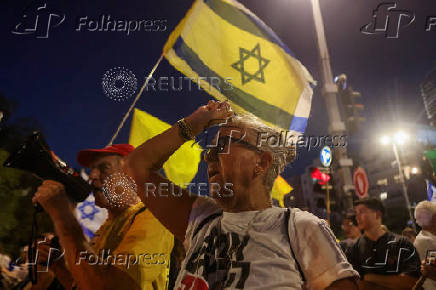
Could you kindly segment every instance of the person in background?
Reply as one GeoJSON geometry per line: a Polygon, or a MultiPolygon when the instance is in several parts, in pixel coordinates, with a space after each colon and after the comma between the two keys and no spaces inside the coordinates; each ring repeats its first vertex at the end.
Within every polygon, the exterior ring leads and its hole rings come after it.
{"type": "MultiPolygon", "coordinates": [[[[26,285],[28,278],[27,264],[23,265],[24,266],[14,263],[10,258],[10,257],[4,254],[0,254],[0,289],[22,289],[24,285],[26,285]]],[[[0,244],[0,253],[2,252],[2,248],[0,244]]],[[[23,264],[25,261],[23,259],[23,264]]]]}
{"type": "Polygon", "coordinates": [[[9,269],[11,261],[11,259],[8,255],[4,253],[3,245],[0,242],[0,267],[4,268],[5,269],[9,269]]]}
{"type": "Polygon", "coordinates": [[[347,239],[341,241],[340,244],[341,247],[344,252],[345,253],[352,247],[357,240],[361,235],[361,232],[358,227],[356,218],[355,213],[348,213],[343,219],[342,224],[342,228],[346,235],[347,239]]]}
{"type": "MultiPolygon", "coordinates": [[[[39,290],[58,290],[65,289],[56,277],[56,275],[51,268],[47,267],[47,260],[42,257],[46,254],[37,249],[35,254],[35,260],[31,261],[33,268],[34,274],[36,274],[36,284],[32,284],[30,275],[32,274],[27,271],[28,277],[22,283],[18,286],[26,289],[39,290]]],[[[37,237],[37,244],[40,250],[43,248],[38,245],[42,245],[48,241],[54,238],[54,233],[44,233],[37,237]]],[[[54,249],[53,247],[52,252],[52,261],[56,255],[57,258],[62,252],[58,249],[54,249]]],[[[26,255],[24,267],[28,270],[29,260],[26,255]]],[[[27,255],[28,246],[25,250],[27,255]]],[[[21,261],[21,257],[24,255],[21,255],[20,259],[21,261]]]]}
{"type": "Polygon", "coordinates": [[[412,244],[415,242],[416,237],[416,233],[412,228],[408,227],[407,227],[405,228],[404,228],[402,232],[402,236],[406,237],[412,244]]]}
{"type": "Polygon", "coordinates": [[[418,254],[412,243],[406,238],[384,230],[382,227],[382,219],[384,212],[384,207],[380,200],[373,198],[364,198],[355,202],[354,206],[359,229],[364,231],[364,233],[347,253],[348,258],[354,269],[358,271],[361,277],[359,287],[363,289],[411,289],[415,284],[420,274],[420,262],[418,254]]]}
{"type": "Polygon", "coordinates": [[[417,223],[422,229],[417,236],[415,240],[414,245],[416,248],[422,261],[421,268],[422,276],[426,278],[423,284],[423,289],[436,289],[436,213],[436,203],[428,201],[422,201],[415,207],[415,218],[417,223]]]}
{"type": "Polygon", "coordinates": [[[67,197],[64,186],[58,182],[50,180],[44,181],[33,198],[33,202],[37,202],[42,206],[52,219],[60,244],[65,251],[65,255],[55,261],[51,261],[50,257],[51,249],[50,240],[39,245],[38,249],[40,254],[38,263],[47,263],[58,279],[67,290],[77,286],[78,289],[165,289],[168,282],[168,267],[174,238],[168,230],[159,222],[137,196],[133,181],[123,173],[122,169],[124,158],[135,148],[128,144],[116,144],[100,149],[88,149],[78,152],[78,164],[91,169],[89,179],[94,187],[95,205],[108,209],[108,218],[95,234],[94,238],[89,243],[85,238],[81,227],[74,214],[74,207],[67,197]]]}

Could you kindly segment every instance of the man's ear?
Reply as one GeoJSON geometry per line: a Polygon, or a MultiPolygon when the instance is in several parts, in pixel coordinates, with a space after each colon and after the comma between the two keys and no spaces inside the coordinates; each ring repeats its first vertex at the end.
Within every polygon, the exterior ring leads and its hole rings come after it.
{"type": "Polygon", "coordinates": [[[376,218],[380,218],[382,221],[382,217],[383,215],[381,211],[377,210],[376,213],[376,218]]]}
{"type": "Polygon", "coordinates": [[[265,171],[270,167],[271,167],[273,159],[273,156],[271,152],[265,151],[267,152],[262,152],[260,155],[259,166],[265,171]]]}
{"type": "Polygon", "coordinates": [[[125,155],[127,156],[120,156],[119,160],[119,164],[121,168],[124,168],[127,162],[127,157],[129,156],[125,155]]]}

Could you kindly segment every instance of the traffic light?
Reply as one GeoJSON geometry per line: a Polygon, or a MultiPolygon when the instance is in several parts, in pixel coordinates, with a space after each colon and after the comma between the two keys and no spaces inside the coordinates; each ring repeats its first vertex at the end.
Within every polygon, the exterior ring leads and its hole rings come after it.
{"type": "Polygon", "coordinates": [[[366,120],[362,117],[362,113],[365,105],[358,103],[357,99],[361,98],[360,92],[354,91],[351,86],[347,85],[347,77],[344,73],[335,78],[335,82],[338,88],[339,103],[341,108],[342,114],[347,130],[350,135],[356,133],[359,129],[361,123],[366,120]]]}
{"type": "Polygon", "coordinates": [[[319,185],[323,185],[327,183],[330,179],[331,178],[330,175],[324,172],[321,172],[319,168],[315,167],[313,168],[312,169],[312,174],[311,172],[312,179],[316,180],[319,185]]]}

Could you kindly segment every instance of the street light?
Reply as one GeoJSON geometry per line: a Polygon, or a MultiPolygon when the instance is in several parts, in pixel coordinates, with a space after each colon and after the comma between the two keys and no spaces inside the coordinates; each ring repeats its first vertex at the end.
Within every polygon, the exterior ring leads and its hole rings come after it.
{"type": "Polygon", "coordinates": [[[400,182],[402,186],[403,195],[406,202],[406,205],[409,213],[409,217],[412,222],[412,226],[416,232],[416,226],[413,218],[413,214],[411,210],[412,210],[407,192],[407,187],[406,185],[404,176],[403,171],[399,157],[398,151],[397,149],[397,145],[402,145],[406,143],[409,138],[409,137],[406,133],[402,131],[398,131],[392,138],[389,136],[383,136],[380,141],[383,145],[387,145],[391,143],[398,167],[400,182]]]}
{"type": "Polygon", "coordinates": [[[380,138],[382,139],[380,140],[383,145],[386,145],[390,143],[390,138],[388,136],[384,136],[380,138]]]}
{"type": "Polygon", "coordinates": [[[409,137],[406,133],[402,131],[398,131],[395,135],[395,137],[394,142],[395,142],[400,145],[403,145],[409,138],[409,137]]]}

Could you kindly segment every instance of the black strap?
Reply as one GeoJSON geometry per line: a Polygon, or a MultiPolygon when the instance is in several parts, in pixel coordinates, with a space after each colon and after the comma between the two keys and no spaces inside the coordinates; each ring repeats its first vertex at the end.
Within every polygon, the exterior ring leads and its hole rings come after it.
{"type": "Polygon", "coordinates": [[[146,207],[145,206],[143,207],[136,212],[133,217],[131,221],[130,226],[132,225],[137,215],[138,215],[146,210],[146,207]]]}
{"type": "Polygon", "coordinates": [[[303,281],[306,281],[304,274],[299,263],[295,254],[292,246],[292,242],[290,238],[289,232],[290,214],[290,208],[287,208],[287,210],[285,214],[285,219],[286,231],[287,235],[290,245],[291,252],[296,263],[298,271],[299,271],[303,281]]]}
{"type": "Polygon", "coordinates": [[[202,221],[200,223],[195,230],[192,237],[194,238],[199,231],[208,223],[217,217],[221,216],[222,214],[222,210],[221,212],[215,213],[207,217],[202,221]]]}

